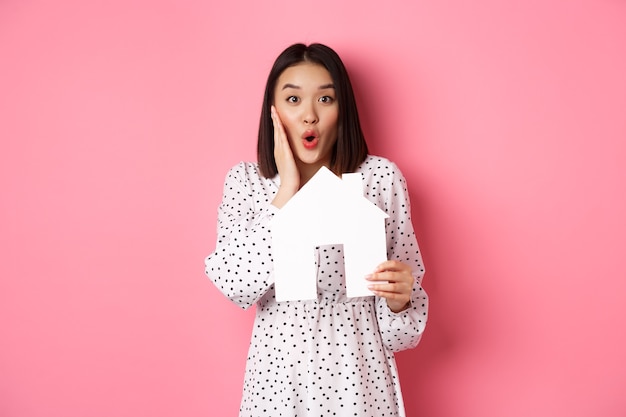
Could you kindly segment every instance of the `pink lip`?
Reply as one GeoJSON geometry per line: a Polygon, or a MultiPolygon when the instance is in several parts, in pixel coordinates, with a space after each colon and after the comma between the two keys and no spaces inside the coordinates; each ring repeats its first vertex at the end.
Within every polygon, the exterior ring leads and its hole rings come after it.
{"type": "Polygon", "coordinates": [[[316,147],[319,141],[319,139],[318,138],[314,138],[314,139],[310,141],[305,139],[304,141],[303,139],[303,146],[307,149],[312,149],[316,147]]]}
{"type": "Polygon", "coordinates": [[[311,130],[308,130],[303,133],[302,137],[302,141],[303,145],[306,149],[312,149],[316,147],[319,141],[319,139],[318,135],[315,131],[311,130]]]}

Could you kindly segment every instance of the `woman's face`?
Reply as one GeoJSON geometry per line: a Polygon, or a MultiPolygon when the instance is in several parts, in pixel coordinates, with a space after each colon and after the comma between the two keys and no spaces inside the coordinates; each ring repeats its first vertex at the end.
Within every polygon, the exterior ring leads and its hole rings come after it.
{"type": "Polygon", "coordinates": [[[274,94],[274,105],[285,129],[295,160],[301,170],[306,166],[317,169],[323,165],[329,167],[332,149],[337,139],[338,103],[333,81],[329,73],[322,65],[306,62],[285,69],[276,82],[274,94]]]}

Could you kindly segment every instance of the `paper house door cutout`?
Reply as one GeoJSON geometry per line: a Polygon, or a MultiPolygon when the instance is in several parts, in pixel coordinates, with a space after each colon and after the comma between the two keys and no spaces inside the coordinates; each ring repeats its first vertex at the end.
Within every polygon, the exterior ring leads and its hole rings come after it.
{"type": "Polygon", "coordinates": [[[323,166],[274,216],[271,226],[275,293],[277,301],[309,300],[317,298],[317,274],[315,262],[315,248],[320,245],[343,244],[345,269],[346,293],[348,297],[373,296],[372,292],[368,290],[365,275],[372,273],[376,266],[387,259],[386,247],[385,220],[389,216],[363,196],[363,186],[361,173],[343,174],[341,179],[323,166]]]}

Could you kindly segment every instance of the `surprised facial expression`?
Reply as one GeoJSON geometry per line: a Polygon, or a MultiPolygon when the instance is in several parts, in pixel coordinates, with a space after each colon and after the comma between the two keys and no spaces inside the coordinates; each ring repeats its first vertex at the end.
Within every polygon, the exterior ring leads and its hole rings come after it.
{"type": "Polygon", "coordinates": [[[274,104],[286,132],[296,163],[302,168],[306,167],[317,169],[322,166],[329,166],[333,147],[337,139],[338,104],[336,100],[335,86],[329,72],[322,65],[306,62],[285,69],[277,81],[274,93],[274,104]]]}

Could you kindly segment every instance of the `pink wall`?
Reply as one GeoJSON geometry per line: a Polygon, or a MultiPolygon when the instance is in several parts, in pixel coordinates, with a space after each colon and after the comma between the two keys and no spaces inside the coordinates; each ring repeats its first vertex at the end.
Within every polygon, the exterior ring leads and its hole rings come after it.
{"type": "Polygon", "coordinates": [[[415,222],[428,270],[424,283],[432,298],[431,321],[420,347],[398,355],[409,416],[447,417],[586,416],[626,416],[626,302],[626,118],[626,2],[616,0],[446,1],[428,2],[294,1],[239,2],[159,1],[56,2],[5,0],[0,2],[0,250],[0,415],[8,417],[235,416],[237,411],[252,315],[228,303],[203,275],[203,257],[214,249],[216,210],[226,169],[240,160],[254,158],[256,130],[264,81],[274,56],[294,41],[329,43],[344,57],[354,81],[371,150],[396,161],[408,178],[415,222]]]}

